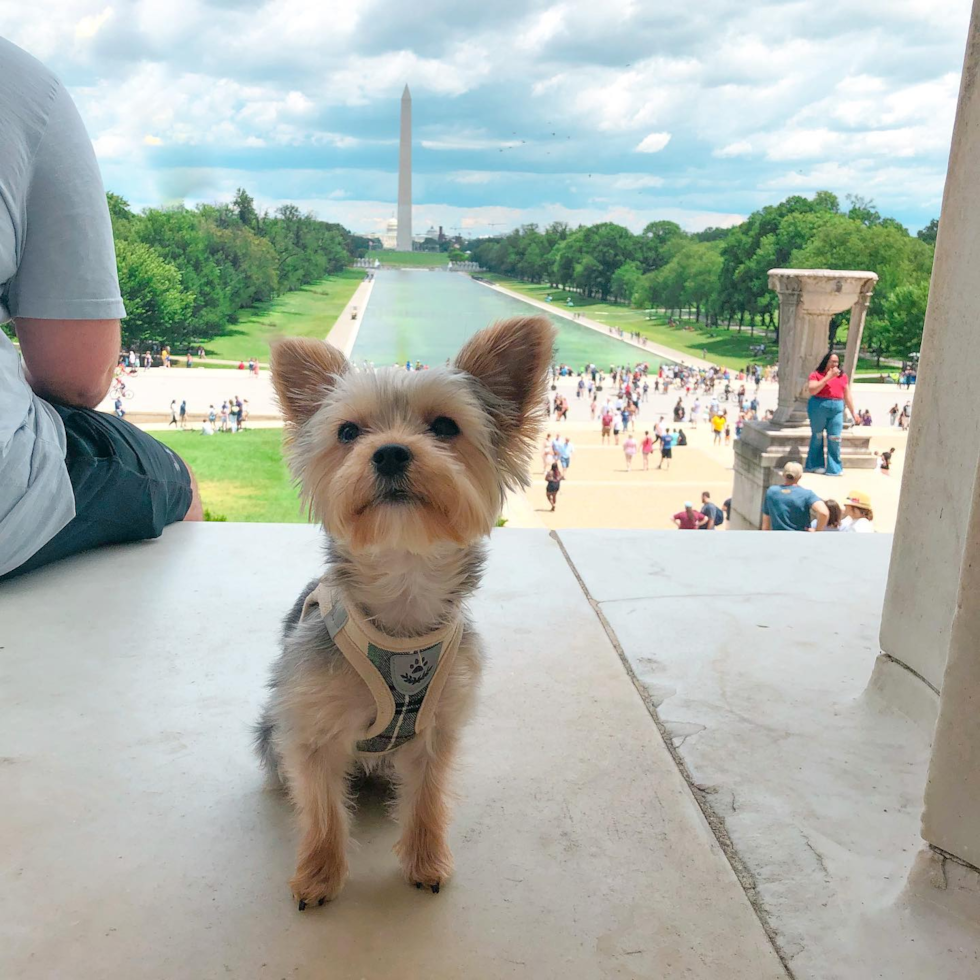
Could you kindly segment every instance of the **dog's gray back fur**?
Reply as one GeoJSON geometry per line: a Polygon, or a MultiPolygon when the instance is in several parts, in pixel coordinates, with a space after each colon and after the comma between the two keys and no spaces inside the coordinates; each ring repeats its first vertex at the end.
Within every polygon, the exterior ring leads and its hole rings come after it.
{"type": "MultiPolygon", "coordinates": [[[[304,587],[283,620],[282,627],[282,653],[274,665],[268,687],[275,690],[292,671],[299,662],[311,656],[329,656],[337,652],[321,619],[317,617],[311,627],[317,635],[313,643],[293,644],[289,642],[300,621],[305,601],[318,585],[320,580],[314,579],[304,587]]],[[[270,705],[267,704],[254,728],[254,740],[256,751],[262,764],[269,774],[281,780],[279,769],[279,758],[274,745],[275,724],[270,705]]]]}

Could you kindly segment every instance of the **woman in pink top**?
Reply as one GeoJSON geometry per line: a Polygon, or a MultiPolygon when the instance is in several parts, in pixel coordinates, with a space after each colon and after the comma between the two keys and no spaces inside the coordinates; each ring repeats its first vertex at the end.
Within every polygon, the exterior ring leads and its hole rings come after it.
{"type": "Polygon", "coordinates": [[[637,451],[637,444],[635,439],[632,434],[628,433],[623,444],[627,473],[631,470],[632,460],[637,451]]]}
{"type": "Polygon", "coordinates": [[[807,408],[811,427],[811,439],[805,466],[807,472],[839,476],[842,472],[840,450],[841,434],[843,429],[845,405],[856,423],[858,418],[852,402],[847,375],[842,372],[838,355],[830,351],[809,377],[808,384],[810,395],[807,408]],[[826,453],[823,445],[826,432],[826,453]]]}
{"type": "Polygon", "coordinates": [[[641,446],[643,458],[643,470],[649,470],[649,459],[651,454],[652,454],[654,442],[650,435],[649,431],[647,431],[641,446]]]}

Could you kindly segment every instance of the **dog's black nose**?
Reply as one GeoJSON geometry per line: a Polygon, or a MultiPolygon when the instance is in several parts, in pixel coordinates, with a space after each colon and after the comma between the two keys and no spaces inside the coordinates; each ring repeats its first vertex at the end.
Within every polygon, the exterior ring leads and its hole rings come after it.
{"type": "Polygon", "coordinates": [[[378,448],[374,453],[372,458],[373,466],[378,474],[385,477],[395,477],[404,473],[412,459],[412,453],[406,446],[399,444],[387,444],[378,448]]]}

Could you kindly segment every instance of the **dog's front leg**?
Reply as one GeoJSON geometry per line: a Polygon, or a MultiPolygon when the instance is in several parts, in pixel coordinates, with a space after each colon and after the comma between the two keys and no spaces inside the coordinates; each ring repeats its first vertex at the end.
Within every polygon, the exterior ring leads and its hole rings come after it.
{"type": "Polygon", "coordinates": [[[346,850],[349,828],[347,773],[350,762],[350,754],[344,748],[313,748],[298,746],[285,752],[283,761],[291,796],[298,809],[303,836],[299,849],[296,872],[290,883],[294,897],[301,912],[310,904],[321,904],[337,897],[348,875],[346,850]]]}
{"type": "Polygon", "coordinates": [[[420,887],[430,887],[433,892],[438,892],[441,884],[449,878],[453,870],[453,858],[448,842],[448,827],[450,814],[448,785],[456,743],[455,735],[436,733],[429,746],[423,738],[418,738],[396,753],[394,760],[398,790],[397,819],[403,833],[395,846],[406,879],[420,887]]]}

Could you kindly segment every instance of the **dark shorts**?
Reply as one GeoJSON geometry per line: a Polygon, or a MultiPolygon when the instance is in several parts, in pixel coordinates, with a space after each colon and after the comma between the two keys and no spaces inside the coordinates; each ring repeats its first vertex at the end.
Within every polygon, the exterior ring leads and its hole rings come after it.
{"type": "Polygon", "coordinates": [[[165,526],[180,520],[186,515],[192,500],[191,478],[185,463],[165,445],[123,419],[93,410],[53,405],[65,425],[67,440],[66,463],[75,499],[76,516],[24,564],[8,574],[14,576],[71,555],[102,545],[158,537],[165,526]]]}
{"type": "Polygon", "coordinates": [[[672,458],[672,447],[670,448],[663,448],[661,451],[661,457],[668,459],[672,458]]]}

